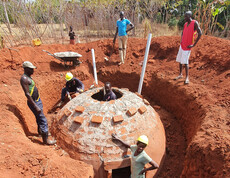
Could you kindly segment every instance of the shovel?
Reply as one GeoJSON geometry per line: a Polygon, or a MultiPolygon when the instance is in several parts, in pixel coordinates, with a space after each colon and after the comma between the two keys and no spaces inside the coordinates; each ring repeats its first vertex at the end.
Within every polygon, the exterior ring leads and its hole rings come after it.
{"type": "Polygon", "coordinates": [[[109,60],[112,54],[113,54],[114,50],[115,43],[113,43],[113,45],[109,55],[109,60]]]}

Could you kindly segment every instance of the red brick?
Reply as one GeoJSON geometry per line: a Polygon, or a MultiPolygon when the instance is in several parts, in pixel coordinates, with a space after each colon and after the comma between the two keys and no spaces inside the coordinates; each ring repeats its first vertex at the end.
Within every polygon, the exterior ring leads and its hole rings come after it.
{"type": "Polygon", "coordinates": [[[97,113],[96,111],[90,111],[89,114],[91,115],[97,113]]]}
{"type": "Polygon", "coordinates": [[[91,122],[96,123],[100,123],[98,124],[102,123],[103,119],[103,117],[99,116],[93,116],[91,120],[91,122]]]}
{"type": "Polygon", "coordinates": [[[131,108],[127,111],[127,115],[130,116],[136,115],[135,114],[137,111],[137,109],[133,107],[131,108]]]}
{"type": "Polygon", "coordinates": [[[114,104],[115,102],[115,100],[111,100],[110,99],[109,104],[114,104]]]}
{"type": "Polygon", "coordinates": [[[67,117],[71,115],[72,112],[67,108],[64,110],[64,112],[67,117]]]}
{"type": "Polygon", "coordinates": [[[143,99],[144,104],[146,105],[150,105],[150,103],[145,99],[143,99]]]}
{"type": "Polygon", "coordinates": [[[159,109],[157,110],[161,109],[161,107],[157,105],[154,105],[153,108],[155,109],[159,109]]]}
{"type": "Polygon", "coordinates": [[[138,110],[140,114],[142,114],[146,112],[147,110],[145,106],[141,106],[138,110]]]}
{"type": "Polygon", "coordinates": [[[74,118],[74,122],[76,122],[80,124],[82,124],[84,120],[84,118],[79,116],[77,116],[74,118]]]}
{"type": "Polygon", "coordinates": [[[123,115],[119,115],[117,116],[113,116],[113,122],[116,122],[114,123],[119,122],[120,122],[124,120],[122,116],[123,115]]]}
{"type": "Polygon", "coordinates": [[[85,109],[83,106],[77,106],[75,109],[76,112],[83,113],[85,109]]]}
{"type": "Polygon", "coordinates": [[[75,93],[70,96],[73,98],[74,98],[78,96],[79,94],[80,93],[75,93]]]}
{"type": "Polygon", "coordinates": [[[134,93],[141,98],[143,98],[143,96],[137,92],[134,93]]]}
{"type": "Polygon", "coordinates": [[[123,135],[127,134],[127,131],[125,127],[122,128],[118,130],[122,133],[120,134],[123,135]]]}

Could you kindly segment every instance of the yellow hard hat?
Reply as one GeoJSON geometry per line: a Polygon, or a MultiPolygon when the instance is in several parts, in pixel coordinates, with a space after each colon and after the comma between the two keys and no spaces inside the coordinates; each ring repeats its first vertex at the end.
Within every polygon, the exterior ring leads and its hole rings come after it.
{"type": "Polygon", "coordinates": [[[141,142],[147,145],[148,145],[148,137],[146,135],[142,135],[138,137],[137,141],[141,142]]]}
{"type": "Polygon", "coordinates": [[[73,74],[69,72],[67,72],[65,77],[66,81],[70,81],[73,77],[73,74]]]}

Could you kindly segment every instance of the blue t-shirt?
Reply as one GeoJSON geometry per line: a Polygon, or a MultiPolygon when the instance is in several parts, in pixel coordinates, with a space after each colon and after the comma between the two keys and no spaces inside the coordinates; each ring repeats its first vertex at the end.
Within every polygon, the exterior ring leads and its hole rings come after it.
{"type": "Polygon", "coordinates": [[[129,25],[131,22],[127,19],[120,20],[120,18],[117,22],[118,32],[118,36],[123,36],[127,35],[126,31],[127,25],[129,25]]]}

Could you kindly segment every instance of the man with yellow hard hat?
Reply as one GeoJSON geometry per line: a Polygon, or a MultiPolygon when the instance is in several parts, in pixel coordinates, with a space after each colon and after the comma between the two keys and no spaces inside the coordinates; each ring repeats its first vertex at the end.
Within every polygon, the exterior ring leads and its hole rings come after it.
{"type": "Polygon", "coordinates": [[[65,77],[66,81],[66,88],[65,86],[62,90],[61,97],[61,103],[58,104],[60,105],[64,102],[66,94],[70,100],[71,98],[70,93],[82,93],[84,90],[84,85],[79,79],[75,78],[71,72],[67,72],[65,77]]]}
{"type": "Polygon", "coordinates": [[[20,83],[27,98],[27,104],[35,116],[38,127],[38,133],[41,134],[43,141],[44,144],[49,145],[53,145],[57,142],[54,140],[49,140],[48,137],[48,125],[47,120],[43,112],[43,105],[37,88],[34,81],[31,76],[34,72],[35,67],[36,68],[31,62],[27,61],[26,60],[23,64],[24,72],[20,80],[20,83]]]}
{"type": "Polygon", "coordinates": [[[144,150],[148,144],[148,137],[144,135],[139,136],[137,140],[137,144],[135,145],[130,145],[126,143],[119,138],[114,134],[112,134],[112,140],[116,140],[118,141],[127,148],[130,148],[131,150],[131,178],[145,178],[145,173],[148,171],[153,170],[159,168],[159,165],[154,161],[150,158],[144,150]],[[146,163],[148,163],[152,166],[148,168],[144,168],[146,163]]]}

